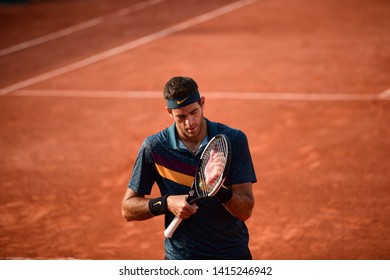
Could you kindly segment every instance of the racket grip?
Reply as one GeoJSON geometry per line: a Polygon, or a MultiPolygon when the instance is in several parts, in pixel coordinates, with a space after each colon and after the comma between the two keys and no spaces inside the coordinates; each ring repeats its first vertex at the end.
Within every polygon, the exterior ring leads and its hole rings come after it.
{"type": "Polygon", "coordinates": [[[169,225],[164,232],[164,236],[167,238],[171,238],[173,234],[182,221],[182,219],[181,219],[176,216],[175,217],[169,225]]]}

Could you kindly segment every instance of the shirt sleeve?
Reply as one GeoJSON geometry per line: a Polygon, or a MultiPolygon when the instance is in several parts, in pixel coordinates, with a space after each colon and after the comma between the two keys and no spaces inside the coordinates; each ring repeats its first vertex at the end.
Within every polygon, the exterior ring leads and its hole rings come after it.
{"type": "Polygon", "coordinates": [[[249,182],[253,183],[257,182],[257,180],[247,139],[246,135],[242,131],[238,130],[237,132],[231,140],[232,155],[230,168],[229,171],[229,175],[226,180],[226,185],[240,184],[249,182]]]}
{"type": "Polygon", "coordinates": [[[147,138],[142,145],[140,149],[134,165],[131,177],[127,187],[138,193],[144,195],[150,195],[151,191],[156,179],[156,169],[153,157],[152,152],[151,146],[147,138]]]}

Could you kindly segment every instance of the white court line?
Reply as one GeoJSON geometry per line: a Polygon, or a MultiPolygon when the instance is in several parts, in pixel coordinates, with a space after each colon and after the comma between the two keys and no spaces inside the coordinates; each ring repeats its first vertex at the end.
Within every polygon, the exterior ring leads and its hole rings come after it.
{"type": "MultiPolygon", "coordinates": [[[[366,94],[351,94],[301,93],[277,93],[255,92],[201,92],[205,97],[211,99],[251,100],[280,100],[303,101],[371,101],[380,99],[378,95],[366,94]]],[[[162,91],[89,91],[67,90],[18,90],[11,95],[14,96],[47,97],[65,97],[88,98],[110,98],[115,99],[119,98],[124,99],[163,99],[162,91]]],[[[386,101],[390,101],[390,99],[382,99],[386,101]]]]}
{"type": "Polygon", "coordinates": [[[382,99],[390,99],[390,88],[385,91],[379,94],[378,97],[382,99]]]}
{"type": "Polygon", "coordinates": [[[67,28],[48,34],[19,44],[0,50],[0,56],[7,55],[31,47],[53,40],[60,38],[91,27],[98,25],[108,20],[115,19],[120,17],[125,16],[133,12],[141,10],[153,5],[163,2],[165,0],[148,0],[123,9],[117,11],[109,14],[105,16],[95,18],[67,28]]]}
{"type": "Polygon", "coordinates": [[[70,72],[111,57],[155,41],[191,27],[201,23],[205,22],[253,3],[259,0],[240,0],[199,16],[154,33],[135,40],[84,59],[31,78],[9,86],[0,90],[0,96],[20,89],[58,76],[70,72]]]}

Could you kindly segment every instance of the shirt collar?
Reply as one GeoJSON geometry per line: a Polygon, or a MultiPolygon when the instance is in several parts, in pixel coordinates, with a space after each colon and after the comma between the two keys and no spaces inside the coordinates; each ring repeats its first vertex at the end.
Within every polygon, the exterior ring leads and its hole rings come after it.
{"type": "MultiPolygon", "coordinates": [[[[202,141],[197,150],[198,151],[202,149],[203,147],[207,145],[208,141],[209,140],[207,134],[206,136],[202,141]]],[[[188,149],[181,140],[177,139],[179,140],[176,142],[180,143],[178,145],[180,149],[183,149],[188,150],[188,149]]]]}

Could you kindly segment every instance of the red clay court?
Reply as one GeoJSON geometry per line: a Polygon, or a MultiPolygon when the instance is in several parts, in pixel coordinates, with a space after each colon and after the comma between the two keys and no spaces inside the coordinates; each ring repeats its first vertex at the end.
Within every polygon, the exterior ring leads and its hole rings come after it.
{"type": "Polygon", "coordinates": [[[162,87],[169,78],[176,75],[192,76],[197,82],[206,99],[205,117],[243,130],[247,134],[259,182],[254,185],[256,204],[252,217],[247,222],[251,234],[250,245],[254,259],[390,259],[390,2],[383,0],[284,0],[201,0],[83,0],[32,0],[23,5],[0,5],[0,14],[0,249],[0,259],[163,259],[163,217],[146,221],[127,223],[121,216],[121,203],[138,149],[146,137],[170,125],[171,120],[164,110],[162,87]]]}

